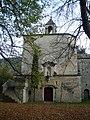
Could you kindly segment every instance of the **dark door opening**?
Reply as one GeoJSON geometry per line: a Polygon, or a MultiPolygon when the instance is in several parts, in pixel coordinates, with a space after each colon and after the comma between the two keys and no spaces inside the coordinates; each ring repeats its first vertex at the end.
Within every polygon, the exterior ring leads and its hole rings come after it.
{"type": "Polygon", "coordinates": [[[86,89],[84,91],[84,99],[89,99],[89,91],[90,90],[86,89]]]}
{"type": "Polygon", "coordinates": [[[53,101],[53,88],[51,87],[48,87],[44,88],[44,101],[53,101]]]}
{"type": "Polygon", "coordinates": [[[49,35],[51,33],[52,35],[53,31],[53,27],[51,25],[50,27],[49,25],[48,30],[49,35]]]}

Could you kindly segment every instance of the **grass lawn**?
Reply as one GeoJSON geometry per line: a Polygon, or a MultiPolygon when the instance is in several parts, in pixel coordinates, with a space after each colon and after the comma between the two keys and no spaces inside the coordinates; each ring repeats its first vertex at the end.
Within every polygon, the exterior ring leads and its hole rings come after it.
{"type": "Polygon", "coordinates": [[[84,103],[86,102],[77,104],[61,103],[35,103],[25,104],[9,103],[2,103],[1,101],[0,106],[0,120],[90,120],[90,103],[84,103]]]}

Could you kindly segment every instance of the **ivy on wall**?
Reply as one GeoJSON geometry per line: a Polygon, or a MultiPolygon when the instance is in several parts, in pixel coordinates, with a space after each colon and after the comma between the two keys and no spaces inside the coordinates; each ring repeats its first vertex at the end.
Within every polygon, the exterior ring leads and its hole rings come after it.
{"type": "Polygon", "coordinates": [[[33,57],[32,66],[31,79],[31,88],[33,92],[32,91],[33,95],[33,101],[35,101],[35,89],[38,88],[39,83],[41,82],[43,78],[43,74],[39,72],[39,67],[38,60],[40,56],[41,51],[39,46],[37,46],[34,42],[33,44],[33,48],[32,46],[33,50],[33,57]]]}

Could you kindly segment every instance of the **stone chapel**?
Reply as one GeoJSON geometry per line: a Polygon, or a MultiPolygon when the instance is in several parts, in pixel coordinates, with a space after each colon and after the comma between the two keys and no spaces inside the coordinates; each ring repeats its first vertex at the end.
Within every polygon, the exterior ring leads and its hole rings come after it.
{"type": "Polygon", "coordinates": [[[90,55],[88,54],[79,54],[76,45],[76,40],[74,36],[68,33],[57,33],[57,29],[56,25],[53,21],[51,17],[50,19],[45,25],[45,34],[23,35],[24,40],[24,44],[23,47],[24,47],[23,51],[22,60],[21,73],[22,73],[24,77],[20,76],[14,77],[14,80],[8,82],[8,86],[6,83],[4,88],[3,86],[3,93],[14,99],[15,99],[15,101],[24,103],[33,101],[33,92],[32,92],[30,84],[31,80],[32,64],[33,60],[33,49],[32,45],[34,40],[34,44],[39,47],[41,51],[40,55],[38,59],[38,63],[39,73],[43,73],[43,77],[40,81],[37,88],[35,88],[34,93],[34,101],[39,102],[81,102],[83,98],[84,99],[89,99],[90,97],[90,55]],[[8,87],[9,89],[10,87],[14,87],[14,89],[12,89],[8,91],[8,87]]]}
{"type": "MultiPolygon", "coordinates": [[[[39,84],[37,89],[35,89],[35,101],[51,102],[81,102],[81,77],[78,71],[77,58],[77,51],[75,47],[75,45],[76,41],[74,36],[70,34],[66,33],[57,33],[56,26],[51,17],[50,19],[45,25],[45,34],[31,35],[33,36],[25,35],[24,38],[24,47],[22,65],[22,74],[26,75],[30,75],[31,74],[32,62],[33,58],[32,53],[31,41],[34,40],[35,40],[36,45],[40,47],[41,51],[41,54],[38,61],[39,65],[39,71],[44,73],[44,78],[40,84],[39,84]]],[[[27,84],[27,88],[25,88],[25,98],[23,102],[28,102],[28,100],[32,101],[32,91],[30,91],[30,94],[28,94],[27,93],[29,89],[27,84]]],[[[26,81],[27,83],[28,85],[28,81],[26,81]]]]}

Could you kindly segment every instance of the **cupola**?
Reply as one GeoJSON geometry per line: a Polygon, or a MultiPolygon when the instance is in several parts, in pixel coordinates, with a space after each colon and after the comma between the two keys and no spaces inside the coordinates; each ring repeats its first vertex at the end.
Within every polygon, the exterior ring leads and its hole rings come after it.
{"type": "Polygon", "coordinates": [[[49,21],[45,24],[45,34],[52,34],[56,33],[56,24],[53,22],[52,17],[51,17],[49,21]]]}

